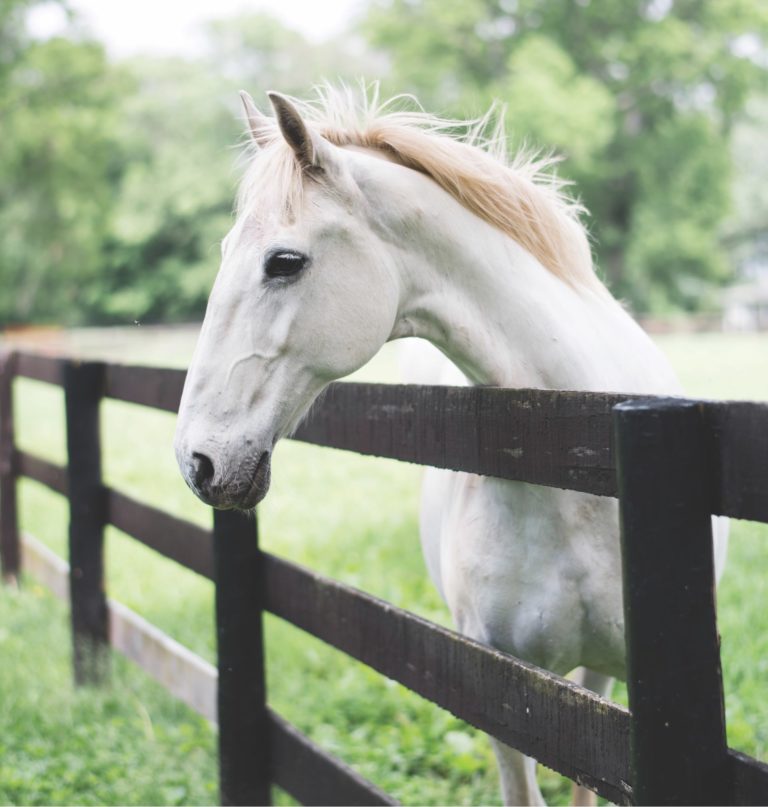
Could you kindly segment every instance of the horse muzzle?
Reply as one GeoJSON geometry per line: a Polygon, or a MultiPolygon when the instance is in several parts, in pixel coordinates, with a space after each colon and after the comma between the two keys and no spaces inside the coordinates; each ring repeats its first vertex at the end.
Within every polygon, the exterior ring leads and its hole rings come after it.
{"type": "Polygon", "coordinates": [[[178,455],[179,466],[188,485],[202,502],[219,509],[229,509],[250,510],[263,500],[269,489],[271,478],[271,451],[265,451],[240,465],[235,473],[223,473],[222,463],[201,451],[191,451],[184,456],[178,455]]]}

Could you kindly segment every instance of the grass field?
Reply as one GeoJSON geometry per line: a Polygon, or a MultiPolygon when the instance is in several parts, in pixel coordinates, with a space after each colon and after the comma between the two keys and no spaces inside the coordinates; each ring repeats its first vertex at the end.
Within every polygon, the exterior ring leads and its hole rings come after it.
{"type": "MultiPolygon", "coordinates": [[[[75,692],[70,683],[68,635],[64,608],[29,581],[20,592],[0,590],[0,804],[207,804],[215,802],[215,736],[206,723],[164,693],[129,663],[116,659],[114,683],[106,692],[75,692]]],[[[409,692],[276,619],[267,618],[268,687],[270,704],[314,738],[406,804],[499,804],[492,753],[484,736],[409,692]]],[[[426,578],[417,538],[418,467],[287,442],[275,454],[272,491],[258,512],[262,543],[267,549],[359,587],[438,622],[448,624],[447,612],[426,578]]],[[[768,528],[735,521],[728,568],[719,595],[730,744],[765,760],[768,755],[768,612],[763,605],[768,564],[768,528]]],[[[107,535],[108,592],[205,657],[213,661],[212,585],[110,529],[107,535]]],[[[109,401],[103,405],[104,464],[107,483],[171,512],[207,525],[211,513],[193,498],[178,475],[171,448],[173,416],[109,401]]],[[[768,338],[742,335],[669,336],[661,341],[693,396],[768,399],[768,338]]],[[[27,380],[17,385],[20,446],[56,461],[64,460],[63,403],[60,391],[27,380]]],[[[20,498],[23,526],[65,555],[66,505],[31,481],[23,483],[20,498]]],[[[160,364],[184,364],[190,339],[155,335],[112,342],[85,334],[79,342],[90,351],[160,364]]],[[[541,783],[549,803],[567,804],[568,787],[558,775],[542,770],[541,783]]],[[[395,361],[390,349],[363,372],[364,379],[392,379],[395,361]]]]}

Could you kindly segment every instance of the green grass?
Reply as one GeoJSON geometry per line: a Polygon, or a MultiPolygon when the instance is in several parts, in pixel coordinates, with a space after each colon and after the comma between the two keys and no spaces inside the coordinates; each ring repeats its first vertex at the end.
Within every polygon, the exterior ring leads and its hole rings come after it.
{"type": "Polygon", "coordinates": [[[87,688],[76,691],[71,687],[67,616],[60,604],[29,579],[20,593],[5,590],[0,598],[0,692],[3,698],[0,713],[0,804],[210,804],[215,798],[215,734],[207,722],[174,700],[133,665],[116,656],[113,663],[113,686],[104,690],[87,688]]]}
{"type": "MultiPolygon", "coordinates": [[[[106,693],[76,693],[70,684],[68,635],[63,608],[29,585],[20,593],[0,592],[0,626],[16,641],[1,654],[15,663],[0,665],[0,737],[14,752],[7,763],[14,789],[3,788],[9,774],[0,777],[0,803],[173,803],[176,792],[149,764],[165,765],[189,790],[180,800],[197,804],[215,799],[214,743],[206,727],[126,663],[116,662],[115,682],[106,693]],[[185,750],[171,760],[161,743],[188,724],[185,750]],[[118,705],[119,738],[109,718],[118,705]],[[71,768],[84,771],[81,778],[57,772],[71,768]],[[83,739],[81,746],[66,739],[77,731],[83,739]]],[[[406,804],[498,804],[497,779],[487,738],[422,699],[276,619],[267,618],[268,694],[273,706],[312,737],[406,804]]],[[[272,492],[258,512],[262,546],[443,624],[449,623],[447,612],[428,581],[418,545],[417,516],[419,469],[412,466],[284,441],[275,453],[272,492]]],[[[768,533],[764,526],[734,521],[729,565],[719,595],[730,744],[764,759],[768,751],[768,701],[765,697],[768,621],[764,604],[768,533]]],[[[107,532],[107,568],[109,593],[200,654],[213,661],[212,585],[111,529],[107,532]]],[[[173,416],[115,402],[104,402],[104,472],[109,485],[205,525],[211,513],[194,499],[179,477],[171,449],[173,416]]],[[[692,395],[768,398],[768,340],[763,336],[666,337],[662,342],[692,395]]],[[[63,404],[60,391],[27,380],[17,384],[17,408],[21,446],[57,461],[64,459],[63,404]]],[[[19,491],[23,525],[58,552],[65,554],[66,503],[32,482],[24,482],[19,491]]],[[[549,803],[567,804],[569,787],[558,775],[542,770],[541,783],[549,803]]],[[[183,361],[186,348],[173,342],[173,356],[159,356],[156,340],[139,345],[136,360],[183,361]]],[[[392,351],[387,351],[362,376],[392,378],[392,351]]],[[[121,344],[111,354],[126,352],[121,344]]]]}
{"type": "Polygon", "coordinates": [[[768,400],[768,334],[716,333],[702,334],[674,334],[656,338],[658,342],[676,369],[687,392],[690,396],[722,399],[733,399],[768,400]]]}

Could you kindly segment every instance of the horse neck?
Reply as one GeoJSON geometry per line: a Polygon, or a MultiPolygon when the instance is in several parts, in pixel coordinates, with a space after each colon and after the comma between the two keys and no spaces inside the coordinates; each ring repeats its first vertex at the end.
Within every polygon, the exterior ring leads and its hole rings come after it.
{"type": "Polygon", "coordinates": [[[400,235],[399,254],[408,256],[400,260],[402,288],[400,316],[393,336],[421,336],[436,345],[462,370],[472,383],[520,387],[652,392],[675,392],[679,388],[672,372],[651,341],[606,290],[576,289],[550,272],[509,237],[473,215],[423,177],[418,178],[421,192],[409,198],[419,199],[419,227],[413,227],[413,217],[400,235]]]}

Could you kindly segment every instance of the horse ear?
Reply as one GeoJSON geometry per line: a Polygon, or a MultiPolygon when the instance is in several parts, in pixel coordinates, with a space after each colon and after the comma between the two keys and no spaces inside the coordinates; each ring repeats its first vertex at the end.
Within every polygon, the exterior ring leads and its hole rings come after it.
{"type": "Polygon", "coordinates": [[[273,107],[281,133],[294,152],[300,164],[306,168],[318,165],[316,144],[311,134],[293,103],[287,98],[279,93],[270,91],[267,94],[273,107]]]}
{"type": "Polygon", "coordinates": [[[241,90],[239,94],[242,102],[251,138],[256,145],[260,147],[266,144],[272,136],[274,124],[272,120],[258,110],[251,96],[248,92],[241,90]]]}

